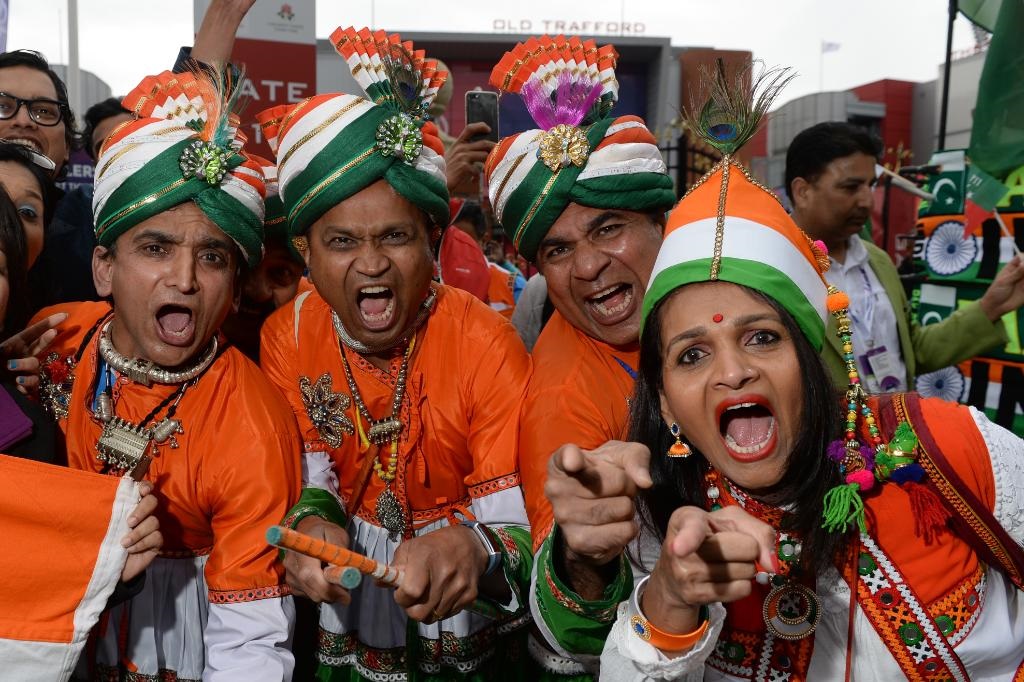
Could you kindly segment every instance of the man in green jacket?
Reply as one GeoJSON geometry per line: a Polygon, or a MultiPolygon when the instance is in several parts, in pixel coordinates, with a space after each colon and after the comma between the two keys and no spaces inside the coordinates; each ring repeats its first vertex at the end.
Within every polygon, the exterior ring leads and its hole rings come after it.
{"type": "MultiPolygon", "coordinates": [[[[899,275],[886,252],[858,236],[870,215],[876,163],[882,148],[878,140],[862,128],[840,122],[826,122],[810,127],[796,136],[788,149],[785,174],[786,189],[793,206],[793,218],[804,231],[827,246],[831,265],[826,279],[849,295],[851,316],[858,344],[858,366],[868,392],[913,391],[914,376],[952,365],[1007,343],[1007,334],[1000,317],[1024,304],[1024,265],[1018,255],[1003,267],[983,296],[939,323],[920,327],[913,318],[899,275]]],[[[829,323],[822,355],[838,386],[848,383],[834,318],[829,323]]]]}

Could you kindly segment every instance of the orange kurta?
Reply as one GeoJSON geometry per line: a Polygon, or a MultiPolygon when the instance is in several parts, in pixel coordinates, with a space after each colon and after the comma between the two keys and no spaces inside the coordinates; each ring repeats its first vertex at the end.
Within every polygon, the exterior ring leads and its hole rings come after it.
{"type": "Polygon", "coordinates": [[[639,348],[619,349],[595,340],[573,326],[556,311],[543,330],[533,350],[535,370],[524,402],[520,428],[520,448],[519,465],[535,549],[539,547],[551,527],[553,518],[550,504],[544,495],[548,461],[551,454],[564,444],[574,444],[589,450],[613,439],[623,439],[626,435],[628,416],[628,400],[634,389],[634,379],[630,372],[637,369],[639,358],[639,348]]]}
{"type": "MultiPolygon", "coordinates": [[[[475,297],[461,290],[439,284],[435,308],[419,332],[409,367],[401,418],[405,425],[399,444],[396,493],[408,506],[415,527],[468,507],[472,500],[519,486],[516,460],[519,410],[530,374],[531,361],[514,329],[475,297]]],[[[355,483],[367,457],[377,457],[378,451],[374,445],[363,451],[356,436],[345,434],[339,447],[330,447],[310,419],[298,384],[306,376],[312,384],[326,373],[333,393],[350,396],[330,307],[315,291],[276,311],[264,325],[261,346],[263,368],[274,384],[286,395],[299,422],[306,452],[327,452],[334,464],[347,512],[380,526],[374,505],[385,484],[372,473],[358,509],[350,508],[355,483]]],[[[400,358],[393,359],[390,374],[374,367],[357,353],[345,350],[362,399],[374,419],[389,415],[400,358]]],[[[358,418],[354,401],[344,411],[353,424],[358,418]]]]}
{"type": "MultiPolygon", "coordinates": [[[[231,603],[284,595],[283,570],[263,537],[267,527],[277,524],[298,498],[301,477],[299,460],[294,453],[300,441],[292,415],[282,399],[253,363],[234,348],[227,348],[181,399],[175,415],[185,432],[177,435],[178,449],[162,444],[145,477],[153,483],[162,503],[157,513],[165,543],[161,556],[183,558],[208,554],[205,573],[211,603],[231,603]]],[[[97,376],[98,334],[93,335],[75,368],[69,415],[59,422],[67,441],[69,467],[100,472],[104,464],[97,460],[95,446],[102,429],[91,410],[97,376]]],[[[38,319],[60,311],[70,314],[50,350],[64,357],[76,355],[88,331],[111,312],[107,303],[78,303],[58,306],[39,312],[38,319]]],[[[155,384],[148,388],[119,377],[114,388],[114,413],[122,418],[137,424],[178,386],[155,384]]],[[[161,409],[157,421],[167,413],[161,409]]]]}

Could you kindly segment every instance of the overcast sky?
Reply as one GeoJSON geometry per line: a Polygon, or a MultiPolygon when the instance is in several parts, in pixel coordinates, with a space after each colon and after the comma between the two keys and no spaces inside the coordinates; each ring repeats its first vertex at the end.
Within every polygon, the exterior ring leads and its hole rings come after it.
{"type": "MultiPolygon", "coordinates": [[[[646,36],[670,36],[674,45],[746,49],[770,65],[792,65],[800,74],[783,95],[782,101],[820,90],[839,90],[883,78],[923,81],[935,79],[944,54],[948,2],[944,0],[648,0],[597,0],[588,4],[551,0],[518,0],[514,3],[491,3],[516,8],[502,13],[484,7],[485,3],[445,0],[416,4],[394,0],[318,0],[317,5],[317,35],[323,38],[339,25],[371,26],[394,30],[493,32],[495,25],[530,21],[539,33],[545,20],[642,23],[646,36]],[[840,44],[839,50],[821,56],[821,41],[840,44]]],[[[192,1],[187,0],[79,0],[80,65],[108,82],[116,95],[125,93],[144,76],[169,68],[180,45],[190,44],[194,33],[192,1]]],[[[8,48],[37,48],[56,64],[67,60],[66,0],[10,0],[8,48]]],[[[961,17],[956,24],[953,49],[971,48],[975,40],[969,23],[961,17]]],[[[257,0],[276,4],[282,0],[257,0]]]]}

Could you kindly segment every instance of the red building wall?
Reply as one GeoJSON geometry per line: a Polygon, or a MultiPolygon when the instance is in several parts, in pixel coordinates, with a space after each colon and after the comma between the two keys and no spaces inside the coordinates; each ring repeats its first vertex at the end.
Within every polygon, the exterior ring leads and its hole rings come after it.
{"type": "MultiPolygon", "coordinates": [[[[912,144],[912,128],[913,82],[886,79],[856,87],[851,90],[861,101],[883,103],[887,109],[881,125],[881,133],[885,148],[883,159],[883,163],[892,167],[897,166],[897,151],[901,145],[903,150],[910,152],[912,144]]],[[[902,165],[908,165],[912,162],[909,156],[903,156],[902,165]]]]}

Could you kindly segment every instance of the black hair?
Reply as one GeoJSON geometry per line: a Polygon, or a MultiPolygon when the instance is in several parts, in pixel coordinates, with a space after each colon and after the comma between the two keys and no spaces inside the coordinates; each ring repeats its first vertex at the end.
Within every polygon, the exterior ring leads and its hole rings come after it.
{"type": "Polygon", "coordinates": [[[786,156],[785,177],[785,191],[792,202],[792,183],[797,178],[802,178],[811,183],[815,182],[833,160],[857,153],[862,153],[877,159],[882,154],[882,143],[877,137],[864,128],[845,122],[832,121],[817,124],[800,132],[789,145],[786,156]]]}
{"type": "Polygon", "coordinates": [[[18,163],[24,167],[31,173],[38,183],[43,202],[43,214],[42,218],[44,227],[49,225],[54,212],[58,194],[54,184],[47,171],[34,162],[32,156],[33,152],[24,146],[18,143],[0,141],[0,162],[8,161],[18,163]]]}
{"type": "Polygon", "coordinates": [[[6,259],[7,273],[9,292],[7,306],[3,316],[2,338],[6,338],[22,330],[29,319],[29,299],[27,287],[27,245],[25,233],[16,208],[6,191],[0,186],[0,247],[6,259]]]}
{"type": "MultiPolygon", "coordinates": [[[[779,315],[794,343],[804,389],[798,436],[782,479],[772,490],[765,502],[777,505],[792,505],[793,513],[787,514],[781,530],[793,532],[802,539],[800,563],[803,568],[816,571],[833,564],[845,536],[822,529],[824,501],[827,490],[843,483],[838,468],[826,454],[828,443],[840,436],[841,420],[839,397],[819,354],[809,343],[793,318],[778,302],[759,291],[743,287],[747,292],[771,306],[779,315]]],[[[705,507],[706,493],[705,475],[710,467],[703,454],[691,443],[692,455],[686,458],[671,458],[664,455],[674,440],[661,416],[660,393],[663,387],[663,367],[660,316],[669,295],[650,314],[641,338],[640,371],[631,403],[629,440],[642,443],[650,447],[652,487],[639,493],[637,500],[642,533],[651,533],[661,545],[672,513],[681,506],[705,507]]]]}
{"type": "Polygon", "coordinates": [[[84,115],[85,127],[82,133],[82,147],[95,162],[96,158],[92,139],[96,129],[105,119],[122,114],[132,114],[121,105],[121,97],[111,97],[95,104],[88,108],[84,115]]]}
{"type": "MultiPolygon", "coordinates": [[[[30,68],[47,74],[54,86],[57,99],[60,103],[63,110],[62,120],[65,130],[65,142],[69,152],[73,149],[76,138],[76,120],[73,112],[70,107],[66,86],[41,53],[33,50],[22,49],[0,53],[0,69],[22,66],[30,68]]],[[[57,170],[63,172],[65,164],[62,159],[54,159],[55,163],[61,164],[57,170]]]]}

